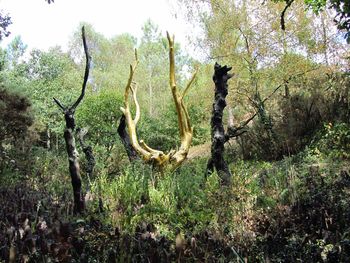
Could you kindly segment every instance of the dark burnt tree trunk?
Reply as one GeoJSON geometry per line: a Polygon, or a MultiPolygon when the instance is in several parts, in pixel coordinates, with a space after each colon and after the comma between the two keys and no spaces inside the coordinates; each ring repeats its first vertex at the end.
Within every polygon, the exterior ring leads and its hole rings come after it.
{"type": "Polygon", "coordinates": [[[86,63],[84,77],[81,94],[74,104],[71,106],[65,106],[58,100],[55,97],[54,100],[64,114],[66,125],[64,133],[64,137],[66,144],[66,148],[68,157],[69,165],[69,170],[73,189],[74,205],[74,213],[78,214],[83,212],[85,208],[84,194],[82,192],[82,182],[80,174],[80,168],[79,163],[78,154],[75,143],[74,133],[76,125],[75,124],[74,114],[77,107],[82,100],[84,96],[87,82],[89,74],[90,64],[91,59],[89,54],[85,37],[85,31],[83,26],[82,31],[82,35],[84,48],[86,59],[86,63]]]}
{"type": "Polygon", "coordinates": [[[74,114],[72,115],[67,112],[65,115],[66,123],[66,127],[64,132],[64,136],[68,158],[69,164],[69,170],[71,178],[72,188],[73,186],[74,208],[74,213],[82,213],[85,208],[84,195],[81,189],[82,187],[82,183],[80,173],[80,168],[78,154],[76,147],[74,135],[75,122],[74,118],[74,114]],[[67,118],[72,118],[68,121],[67,118]]]}
{"type": "Polygon", "coordinates": [[[227,86],[227,82],[233,75],[227,73],[233,68],[225,66],[222,66],[216,63],[214,69],[213,80],[215,84],[215,97],[213,105],[211,121],[211,138],[212,142],[211,151],[211,158],[209,159],[207,167],[208,173],[210,173],[216,170],[220,178],[223,185],[229,185],[231,180],[232,176],[227,164],[224,159],[224,146],[226,139],[225,132],[223,124],[223,111],[226,106],[226,97],[228,93],[227,86]]]}
{"type": "Polygon", "coordinates": [[[126,121],[124,113],[120,119],[120,122],[118,128],[118,133],[126,151],[130,162],[132,162],[138,159],[138,155],[134,148],[132,146],[129,135],[126,129],[126,121]]]}

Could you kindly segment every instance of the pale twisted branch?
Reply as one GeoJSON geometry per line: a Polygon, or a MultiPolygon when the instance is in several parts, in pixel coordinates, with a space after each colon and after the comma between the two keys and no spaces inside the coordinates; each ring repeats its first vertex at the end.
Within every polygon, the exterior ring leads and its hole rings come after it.
{"type": "Polygon", "coordinates": [[[169,82],[178,117],[178,121],[181,145],[178,151],[172,150],[167,153],[154,149],[149,146],[142,140],[138,141],[136,130],[136,126],[140,118],[140,107],[137,100],[137,88],[135,83],[133,83],[133,79],[138,63],[137,54],[135,51],[135,64],[130,66],[129,78],[125,89],[124,98],[124,108],[121,108],[122,112],[124,113],[130,138],[131,145],[142,158],[147,162],[151,162],[162,169],[169,164],[173,168],[178,167],[183,162],[187,156],[192,139],[193,132],[193,128],[191,127],[189,115],[186,107],[184,103],[184,98],[195,78],[197,72],[195,72],[181,95],[176,86],[175,73],[174,37],[172,39],[167,32],[167,37],[169,45],[169,55],[170,67],[169,82]],[[133,118],[130,111],[129,97],[130,91],[132,94],[132,98],[135,105],[135,117],[133,118]]]}

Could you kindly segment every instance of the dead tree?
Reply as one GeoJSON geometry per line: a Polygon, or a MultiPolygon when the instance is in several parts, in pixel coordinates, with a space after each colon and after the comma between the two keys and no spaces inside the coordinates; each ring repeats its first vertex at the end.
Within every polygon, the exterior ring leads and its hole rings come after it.
{"type": "Polygon", "coordinates": [[[227,73],[232,69],[232,67],[222,66],[216,63],[214,69],[213,80],[215,84],[215,95],[212,112],[211,123],[211,139],[212,143],[211,150],[211,157],[208,162],[207,167],[207,172],[211,173],[216,170],[220,178],[223,185],[229,185],[232,177],[231,173],[227,164],[224,159],[224,146],[226,139],[225,132],[222,119],[223,119],[223,111],[226,106],[226,97],[228,93],[228,88],[227,82],[233,75],[227,73]]]}
{"type": "Polygon", "coordinates": [[[170,86],[177,113],[181,145],[177,151],[172,150],[167,153],[159,150],[153,149],[142,140],[139,141],[136,132],[136,126],[140,118],[140,108],[136,97],[137,87],[133,80],[134,74],[138,63],[137,54],[135,51],[135,56],[136,60],[134,65],[130,65],[130,72],[124,95],[124,106],[121,110],[125,117],[127,127],[131,145],[140,157],[145,161],[151,163],[162,170],[167,167],[173,169],[179,166],[186,158],[191,144],[193,133],[188,112],[184,102],[184,98],[195,78],[196,72],[193,75],[185,89],[181,94],[176,85],[175,74],[174,38],[171,38],[167,32],[167,37],[169,45],[170,74],[169,79],[170,86]],[[129,95],[131,93],[135,105],[135,117],[133,118],[131,114],[129,102],[129,95]]]}
{"type": "Polygon", "coordinates": [[[85,35],[85,31],[83,26],[82,31],[82,36],[85,55],[86,59],[86,63],[83,83],[82,86],[81,94],[72,106],[64,106],[57,98],[53,98],[56,103],[64,114],[66,125],[64,132],[64,136],[66,144],[66,148],[68,156],[69,166],[69,170],[73,189],[74,203],[74,213],[82,213],[85,207],[84,196],[81,189],[82,187],[82,182],[80,174],[80,169],[78,156],[78,152],[76,148],[74,134],[75,128],[76,126],[74,117],[75,111],[77,107],[82,100],[85,94],[85,91],[89,74],[91,56],[89,55],[85,35]]]}

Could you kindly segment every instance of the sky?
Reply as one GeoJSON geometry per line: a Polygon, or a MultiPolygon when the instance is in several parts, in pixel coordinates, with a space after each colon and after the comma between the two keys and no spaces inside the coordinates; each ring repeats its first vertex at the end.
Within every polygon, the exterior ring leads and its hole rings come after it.
{"type": "Polygon", "coordinates": [[[94,29],[107,37],[111,37],[123,33],[129,33],[137,37],[141,36],[141,29],[145,22],[150,18],[154,23],[158,25],[163,34],[167,31],[175,36],[176,41],[181,43],[182,47],[187,45],[186,36],[191,29],[177,12],[173,2],[170,0],[55,0],[53,4],[49,4],[44,0],[0,0],[0,9],[11,16],[13,24],[7,29],[11,32],[11,36],[2,41],[1,46],[5,47],[15,36],[20,35],[24,43],[28,45],[29,49],[36,48],[46,50],[50,47],[60,45],[65,50],[68,44],[69,38],[77,28],[80,22],[87,22],[93,25],[94,29]]]}

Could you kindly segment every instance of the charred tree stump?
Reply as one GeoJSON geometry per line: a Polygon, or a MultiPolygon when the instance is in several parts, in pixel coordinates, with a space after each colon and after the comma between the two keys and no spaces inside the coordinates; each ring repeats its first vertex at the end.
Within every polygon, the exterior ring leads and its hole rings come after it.
{"type": "Polygon", "coordinates": [[[74,213],[78,214],[82,213],[85,209],[85,204],[84,195],[81,190],[82,186],[82,182],[80,172],[78,153],[75,143],[74,133],[76,125],[75,124],[74,114],[77,107],[82,100],[84,96],[87,82],[89,74],[90,64],[91,59],[88,50],[85,35],[85,31],[83,26],[82,31],[82,35],[84,48],[86,59],[86,63],[84,77],[81,94],[74,104],[71,106],[64,106],[57,98],[53,98],[56,103],[64,114],[66,125],[64,135],[69,164],[69,169],[73,191],[74,203],[74,213]]]}
{"type": "Polygon", "coordinates": [[[120,119],[120,122],[118,128],[118,133],[123,144],[127,154],[130,162],[132,163],[134,161],[138,159],[138,155],[136,151],[133,147],[128,133],[126,129],[127,129],[126,124],[126,119],[124,114],[123,114],[120,119]]]}
{"type": "Polygon", "coordinates": [[[229,185],[231,181],[232,176],[228,166],[224,159],[224,145],[226,141],[225,131],[223,124],[223,111],[226,106],[226,97],[228,93],[227,86],[227,82],[233,75],[227,73],[232,69],[232,67],[222,66],[216,63],[214,69],[213,80],[215,84],[215,95],[212,112],[211,123],[211,139],[212,143],[211,150],[211,157],[208,162],[207,168],[207,172],[211,173],[216,170],[220,178],[223,185],[229,185]]]}

